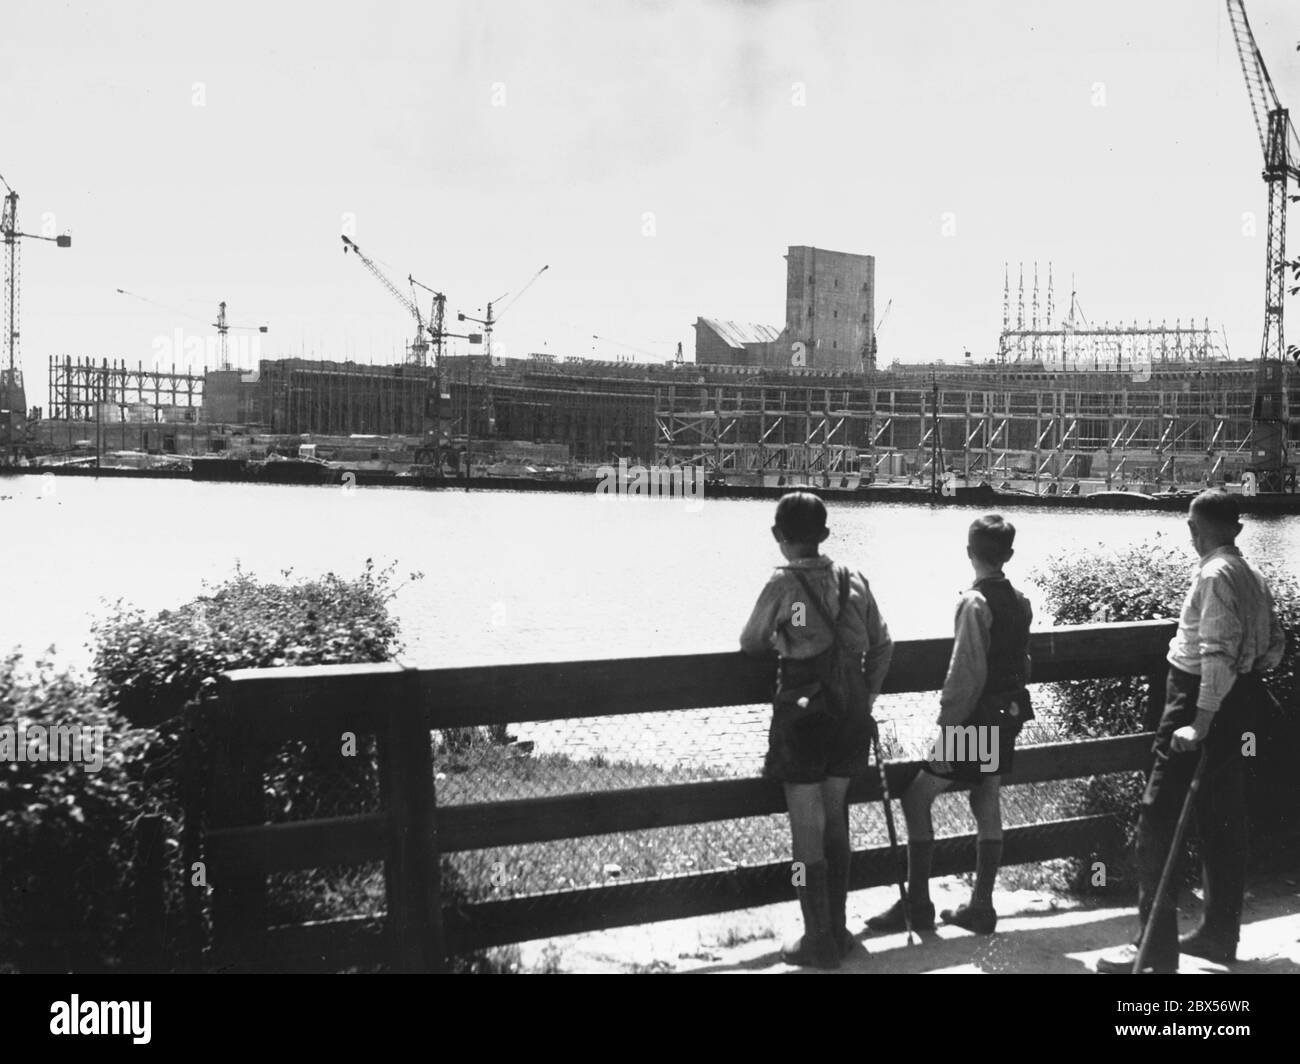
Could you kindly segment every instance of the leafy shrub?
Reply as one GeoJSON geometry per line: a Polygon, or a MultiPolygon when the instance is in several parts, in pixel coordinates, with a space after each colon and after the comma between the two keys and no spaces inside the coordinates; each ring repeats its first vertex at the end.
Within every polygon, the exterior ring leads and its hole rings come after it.
{"type": "Polygon", "coordinates": [[[16,652],[0,662],[0,726],[8,730],[31,726],[104,728],[101,766],[65,761],[0,761],[0,968],[9,963],[22,971],[96,971],[117,966],[129,893],[134,821],[146,810],[136,769],[147,735],[101,704],[95,691],[41,659],[31,673],[16,652]]]}
{"type": "MultiPolygon", "coordinates": [[[[360,576],[349,580],[330,572],[321,578],[281,584],[264,582],[237,568],[233,577],[182,606],[150,616],[118,602],[108,617],[93,626],[95,672],[110,706],[134,722],[158,728],[159,739],[149,754],[161,778],[174,779],[179,733],[179,714],[190,700],[213,693],[216,675],[232,669],[379,662],[389,661],[401,651],[397,623],[387,607],[397,590],[392,585],[393,566],[378,571],[369,558],[360,576]]],[[[361,739],[356,756],[341,760],[338,751],[294,742],[281,747],[266,770],[269,813],[274,819],[291,815],[300,818],[356,812],[373,805],[378,788],[373,741],[361,739]]]]}
{"type": "MultiPolygon", "coordinates": [[[[1058,554],[1050,557],[1044,568],[1034,574],[1036,582],[1046,589],[1045,604],[1057,625],[1147,620],[1177,617],[1195,562],[1187,553],[1159,537],[1154,541],[1115,551],[1092,554],[1058,554]]],[[[1125,734],[1143,730],[1147,707],[1147,684],[1142,676],[1067,682],[1057,685],[1065,734],[1089,737],[1125,734]]]]}
{"type": "MultiPolygon", "coordinates": [[[[130,945],[128,920],[135,820],[147,812],[165,816],[170,870],[165,886],[169,911],[179,907],[183,875],[178,863],[184,814],[177,782],[182,713],[186,703],[211,693],[217,673],[238,668],[387,661],[401,651],[396,621],[387,608],[395,593],[391,567],[377,571],[369,560],[359,578],[326,577],[279,584],[263,582],[242,571],[183,606],[151,616],[118,602],[92,629],[95,681],[91,687],[41,661],[34,676],[24,675],[17,654],[0,663],[0,723],[105,726],[109,741],[102,770],[90,774],[80,764],[30,762],[0,764],[0,968],[86,971],[118,966],[130,945]]],[[[371,805],[378,796],[374,743],[362,740],[354,758],[340,759],[338,750],[287,743],[264,770],[268,812],[273,817],[332,815],[371,805]]],[[[180,949],[179,925],[168,927],[173,954],[180,949]]]]}
{"type": "Polygon", "coordinates": [[[219,673],[231,669],[389,661],[400,651],[397,624],[387,608],[396,591],[392,586],[392,565],[378,572],[369,558],[360,577],[349,580],[330,572],[320,579],[278,584],[263,582],[238,568],[232,578],[178,608],[151,616],[118,601],[107,618],[93,625],[94,669],[111,706],[136,725],[157,726],[176,716],[219,673]]]}
{"type": "MultiPolygon", "coordinates": [[[[353,580],[331,573],[317,579],[291,579],[292,571],[284,571],[285,583],[265,582],[237,568],[233,576],[179,607],[150,615],[119,602],[93,628],[93,666],[106,706],[150,730],[141,770],[150,799],[166,813],[174,858],[187,817],[194,819],[206,803],[202,778],[183,796],[179,763],[184,706],[215,694],[216,675],[233,669],[391,661],[401,650],[397,622],[388,609],[395,594],[392,565],[379,571],[368,559],[363,572],[353,580]]],[[[378,767],[373,737],[359,736],[354,756],[341,757],[338,744],[291,742],[277,747],[263,767],[266,812],[271,820],[340,815],[374,809],[378,803],[378,767]]],[[[318,893],[321,884],[314,882],[284,888],[292,895],[277,902],[290,909],[318,893]]],[[[169,904],[176,906],[185,871],[176,863],[169,876],[169,904]]],[[[194,735],[196,755],[206,764],[201,735],[194,735]]]]}

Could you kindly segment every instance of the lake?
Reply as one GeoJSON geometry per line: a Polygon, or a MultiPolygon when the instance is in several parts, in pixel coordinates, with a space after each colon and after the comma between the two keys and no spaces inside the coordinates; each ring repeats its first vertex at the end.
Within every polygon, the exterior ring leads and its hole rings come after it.
{"type": "MultiPolygon", "coordinates": [[[[770,568],[782,560],[770,535],[774,501],[704,499],[702,503],[625,496],[285,486],[75,478],[8,477],[0,480],[5,533],[0,648],[22,647],[28,657],[53,644],[58,662],[84,667],[90,620],[119,596],[150,611],[180,605],[239,566],[271,579],[287,568],[299,574],[357,575],[368,558],[425,576],[405,585],[394,602],[412,665],[440,666],[731,650],[770,568]]],[[[895,639],[950,635],[955,594],[972,580],[964,550],[965,530],[979,508],[882,505],[832,503],[826,553],[865,572],[895,639]]],[[[1048,621],[1030,574],[1052,554],[1094,552],[1161,537],[1186,548],[1189,566],[1194,558],[1182,514],[1017,508],[1006,513],[1018,528],[1016,555],[1006,572],[1035,601],[1039,625],[1048,621]]],[[[1247,518],[1240,544],[1248,556],[1300,571],[1300,517],[1247,518]]]]}

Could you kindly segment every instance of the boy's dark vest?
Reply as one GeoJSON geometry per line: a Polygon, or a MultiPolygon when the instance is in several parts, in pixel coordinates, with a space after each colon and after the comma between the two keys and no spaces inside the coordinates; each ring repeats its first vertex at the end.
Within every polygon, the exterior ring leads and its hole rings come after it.
{"type": "Polygon", "coordinates": [[[993,615],[988,656],[988,669],[984,695],[998,694],[1019,689],[1025,685],[1024,667],[1029,635],[1029,622],[1013,587],[1004,576],[991,576],[976,582],[974,588],[983,594],[993,615]]]}

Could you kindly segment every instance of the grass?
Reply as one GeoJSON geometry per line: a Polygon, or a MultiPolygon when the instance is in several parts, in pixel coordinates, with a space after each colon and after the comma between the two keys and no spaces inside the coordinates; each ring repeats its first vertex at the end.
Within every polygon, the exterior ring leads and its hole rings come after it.
{"type": "MultiPolygon", "coordinates": [[[[607,884],[644,881],[790,860],[790,838],[787,817],[781,814],[456,853],[443,857],[444,891],[463,901],[491,900],[607,884]]],[[[662,766],[618,760],[581,761],[562,754],[522,755],[507,747],[484,745],[455,753],[441,752],[435,764],[439,804],[577,793],[717,779],[718,771],[694,766],[662,766]]],[[[384,904],[382,865],[297,873],[276,877],[281,889],[273,891],[274,916],[279,923],[382,911],[384,904]]],[[[1078,813],[1084,781],[1024,785],[1004,791],[1004,816],[1009,826],[1078,813]]],[[[1064,862],[1005,869],[1006,885],[1048,889],[1064,887],[1070,876],[1064,862]]],[[[972,832],[973,823],[964,794],[942,795],[934,810],[935,830],[940,836],[972,832]]],[[[880,803],[854,806],[852,817],[855,849],[887,843],[880,803]]],[[[895,815],[901,826],[901,811],[895,801],[895,815]]]]}
{"type": "MultiPolygon", "coordinates": [[[[494,900],[616,883],[632,883],[790,860],[790,838],[787,817],[779,814],[444,855],[442,861],[443,895],[464,902],[494,900]]],[[[534,754],[521,747],[478,740],[439,748],[434,759],[439,806],[676,784],[737,776],[733,765],[659,765],[601,755],[582,760],[562,753],[534,754]]],[[[383,868],[378,862],[368,866],[311,871],[275,877],[271,898],[274,923],[382,912],[384,904],[383,868]]],[[[1004,821],[1008,827],[1104,810],[1123,800],[1124,789],[1108,787],[1105,779],[1061,781],[1018,786],[1003,791],[1004,821]]],[[[1081,862],[1065,860],[1004,867],[998,881],[1003,888],[1057,890],[1086,885],[1081,862]]],[[[964,793],[941,796],[934,809],[936,835],[971,834],[975,827],[964,793]]],[[[859,849],[888,843],[880,802],[852,808],[853,845],[859,849]]],[[[518,972],[524,970],[517,951],[507,946],[462,957],[460,970],[483,972],[518,972]]],[[[725,949],[761,936],[732,927],[717,943],[725,949]]],[[[559,970],[559,952],[544,956],[535,971],[559,970]]],[[[891,742],[887,757],[907,756],[908,750],[891,742]]],[[[903,834],[901,810],[895,800],[895,817],[903,834]]],[[[1056,736],[1041,735],[1029,741],[1045,741],[1056,736]]]]}

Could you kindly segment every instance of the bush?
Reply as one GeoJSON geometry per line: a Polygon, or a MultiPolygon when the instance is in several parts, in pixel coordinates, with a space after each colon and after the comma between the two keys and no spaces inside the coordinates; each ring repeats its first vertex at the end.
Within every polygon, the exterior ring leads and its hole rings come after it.
{"type": "Polygon", "coordinates": [[[23,971],[93,971],[114,968],[120,960],[134,843],[133,828],[137,816],[146,811],[136,768],[148,735],[102,705],[96,693],[65,672],[56,672],[48,661],[37,661],[34,674],[27,674],[18,653],[0,661],[0,724],[12,739],[12,729],[34,725],[103,728],[102,765],[93,772],[89,764],[64,761],[0,761],[0,959],[0,969],[7,963],[23,971]]]}
{"type": "MultiPolygon", "coordinates": [[[[238,568],[232,577],[178,608],[151,615],[117,602],[106,617],[93,625],[93,666],[105,706],[150,731],[141,769],[149,799],[166,814],[173,858],[188,815],[192,820],[206,804],[201,778],[187,796],[181,794],[180,748],[184,707],[214,694],[217,674],[233,669],[391,661],[401,650],[397,623],[388,610],[395,593],[392,565],[379,571],[369,559],[362,573],[352,580],[330,573],[318,579],[288,579],[280,584],[262,581],[238,568]]],[[[278,746],[263,769],[266,812],[271,821],[341,815],[375,809],[378,804],[378,771],[373,737],[361,736],[354,756],[341,757],[338,745],[294,742],[278,746]]],[[[287,897],[272,899],[272,907],[290,909],[313,893],[318,883],[289,884],[287,897]]],[[[186,872],[176,863],[168,877],[169,906],[178,906],[186,872]]],[[[195,735],[197,759],[207,764],[201,736],[195,735]]]]}
{"type": "MultiPolygon", "coordinates": [[[[1119,550],[1105,550],[1089,555],[1057,554],[1033,576],[1046,591],[1046,606],[1057,625],[1177,618],[1197,564],[1189,549],[1159,536],[1154,540],[1119,550]]],[[[1296,709],[1300,695],[1297,678],[1300,661],[1300,584],[1294,575],[1268,564],[1260,564],[1274,595],[1289,644],[1281,666],[1268,677],[1268,688],[1283,710],[1267,712],[1259,723],[1258,754],[1252,767],[1252,823],[1257,830],[1294,829],[1290,818],[1296,807],[1296,789],[1291,781],[1294,759],[1300,752],[1300,723],[1296,709]]],[[[1146,682],[1142,677],[1067,682],[1057,685],[1063,733],[1083,737],[1130,734],[1155,725],[1147,716],[1146,682]]],[[[1114,813],[1133,833],[1142,783],[1135,775],[1096,777],[1083,782],[1071,814],[1114,813]]]]}
{"type": "MultiPolygon", "coordinates": [[[[107,619],[94,624],[94,670],[110,706],[133,722],[157,728],[159,738],[149,754],[160,781],[174,779],[179,735],[179,715],[189,701],[213,693],[217,674],[232,669],[379,662],[389,661],[401,651],[397,623],[387,608],[396,591],[392,584],[393,566],[378,571],[368,559],[363,573],[353,580],[330,573],[318,579],[282,584],[262,582],[238,568],[233,577],[181,607],[151,616],[118,602],[107,619]]],[[[269,813],[274,818],[344,814],[373,806],[378,789],[373,741],[360,740],[356,756],[340,761],[339,751],[293,743],[281,748],[266,771],[269,813]]]]}
{"type": "Polygon", "coordinates": [[[118,601],[107,618],[93,625],[95,672],[110,705],[134,724],[155,727],[171,719],[221,672],[231,669],[389,661],[400,651],[398,629],[386,606],[397,592],[391,585],[393,566],[377,571],[369,558],[360,577],[348,581],[331,572],[320,579],[283,584],[264,583],[238,568],[232,578],[177,609],[163,611],[151,617],[118,601]]]}
{"type": "MultiPolygon", "coordinates": [[[[1150,620],[1177,617],[1196,563],[1186,549],[1176,548],[1160,536],[1156,540],[1124,549],[1084,555],[1060,553],[1049,558],[1044,567],[1033,574],[1036,583],[1045,588],[1045,604],[1056,625],[1150,620]]],[[[1061,725],[1065,734],[1086,737],[1126,734],[1143,730],[1146,702],[1146,681],[1140,677],[1067,682],[1057,686],[1062,715],[1061,725]]]]}
{"type": "MultiPolygon", "coordinates": [[[[180,607],[150,616],[119,602],[92,628],[95,682],[91,687],[41,661],[32,677],[24,674],[17,654],[0,663],[0,724],[104,726],[109,740],[102,770],[88,773],[80,763],[0,762],[0,969],[93,971],[119,966],[127,950],[135,821],[145,813],[161,813],[167,822],[167,904],[173,912],[179,906],[184,876],[178,862],[184,816],[178,787],[177,756],[184,705],[211,692],[218,672],[239,668],[388,661],[400,652],[397,624],[387,608],[395,593],[391,566],[378,572],[371,561],[356,580],[335,575],[283,584],[265,583],[238,569],[233,577],[180,607]]],[[[362,741],[354,758],[340,759],[337,746],[327,750],[295,743],[279,749],[264,776],[270,817],[336,815],[376,804],[377,776],[373,743],[362,741]]],[[[178,922],[168,927],[173,958],[180,947],[178,922]]]]}

